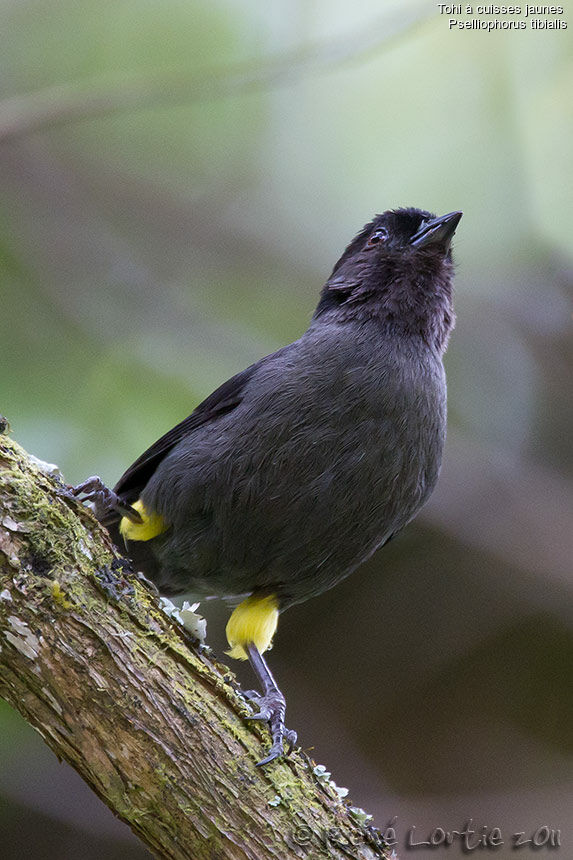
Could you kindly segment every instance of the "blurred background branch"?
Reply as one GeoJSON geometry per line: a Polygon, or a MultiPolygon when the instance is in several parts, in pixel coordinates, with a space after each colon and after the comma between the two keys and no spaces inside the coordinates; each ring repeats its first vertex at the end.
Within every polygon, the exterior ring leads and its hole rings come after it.
{"type": "Polygon", "coordinates": [[[360,60],[392,43],[428,18],[428,13],[421,4],[417,9],[398,14],[386,13],[359,31],[335,40],[305,46],[289,53],[233,68],[200,70],[191,78],[182,78],[180,70],[159,78],[145,77],[133,73],[110,83],[90,82],[80,88],[74,83],[50,87],[38,92],[9,98],[0,102],[0,142],[66,124],[113,114],[188,104],[295,83],[301,77],[327,71],[360,60]]]}

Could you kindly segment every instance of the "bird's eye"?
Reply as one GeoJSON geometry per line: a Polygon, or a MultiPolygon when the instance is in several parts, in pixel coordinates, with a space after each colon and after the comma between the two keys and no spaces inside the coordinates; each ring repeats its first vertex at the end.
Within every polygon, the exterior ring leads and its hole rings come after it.
{"type": "Polygon", "coordinates": [[[384,228],[379,228],[371,235],[367,243],[366,247],[371,248],[387,240],[388,236],[388,231],[384,228]]]}

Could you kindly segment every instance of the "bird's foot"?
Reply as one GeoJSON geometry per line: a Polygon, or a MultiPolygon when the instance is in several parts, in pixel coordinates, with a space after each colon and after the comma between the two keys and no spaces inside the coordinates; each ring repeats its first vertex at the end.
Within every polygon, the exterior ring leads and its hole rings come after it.
{"type": "Polygon", "coordinates": [[[259,766],[263,766],[284,755],[283,741],[287,741],[287,756],[292,752],[298,736],[295,731],[286,728],[284,722],[286,707],[285,699],[280,691],[272,691],[262,696],[255,691],[250,690],[245,693],[245,697],[253,704],[259,707],[259,713],[251,715],[246,719],[268,722],[271,734],[272,745],[268,755],[256,764],[259,766]]]}
{"type": "Polygon", "coordinates": [[[113,510],[135,523],[143,522],[142,517],[134,508],[123,500],[112,490],[106,486],[98,476],[93,476],[71,489],[73,497],[84,496],[80,501],[93,503],[95,516],[101,520],[113,510]]]}
{"type": "Polygon", "coordinates": [[[147,588],[159,599],[161,596],[161,594],[155,583],[150,579],[146,577],[144,573],[140,571],[136,571],[135,575],[138,580],[147,588]]]}

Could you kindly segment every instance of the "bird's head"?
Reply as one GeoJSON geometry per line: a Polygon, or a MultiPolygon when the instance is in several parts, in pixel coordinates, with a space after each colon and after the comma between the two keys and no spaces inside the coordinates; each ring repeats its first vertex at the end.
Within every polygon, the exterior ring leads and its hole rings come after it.
{"type": "Polygon", "coordinates": [[[388,210],[370,221],[348,246],[336,264],[322,292],[314,319],[332,319],[338,321],[378,318],[392,329],[421,336],[443,351],[454,322],[452,299],[453,267],[450,244],[463,213],[457,211],[438,217],[426,211],[413,208],[388,210]]]}

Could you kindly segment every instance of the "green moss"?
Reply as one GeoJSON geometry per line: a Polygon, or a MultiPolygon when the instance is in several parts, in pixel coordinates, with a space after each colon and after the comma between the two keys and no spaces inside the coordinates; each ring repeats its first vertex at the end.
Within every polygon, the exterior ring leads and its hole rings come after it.
{"type": "Polygon", "coordinates": [[[65,610],[72,608],[73,604],[65,598],[65,593],[62,589],[60,584],[57,580],[53,580],[50,586],[50,593],[55,604],[65,610]]]}

